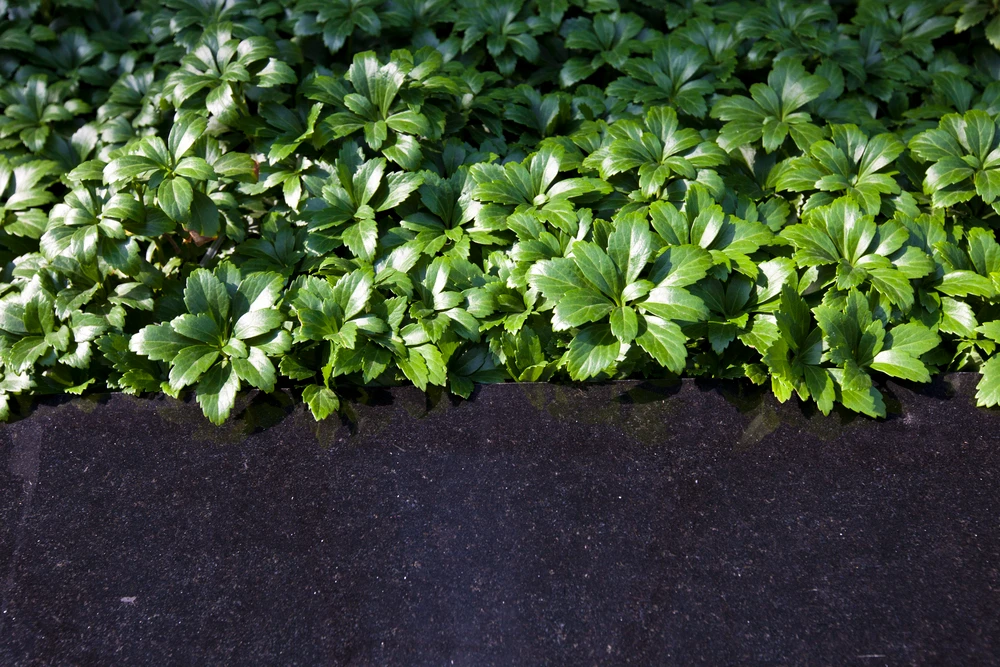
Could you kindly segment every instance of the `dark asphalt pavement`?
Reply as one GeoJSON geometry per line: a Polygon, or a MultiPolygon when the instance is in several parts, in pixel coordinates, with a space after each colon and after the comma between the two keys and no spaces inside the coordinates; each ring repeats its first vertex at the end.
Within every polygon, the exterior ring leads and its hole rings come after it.
{"type": "Polygon", "coordinates": [[[513,385],[479,387],[471,402],[401,388],[356,398],[349,421],[318,424],[282,397],[246,398],[243,413],[220,429],[207,424],[193,403],[115,396],[51,402],[0,431],[0,665],[317,665],[858,664],[987,664],[1000,662],[1000,412],[975,409],[973,376],[954,375],[918,392],[892,383],[886,388],[891,417],[880,422],[838,414],[825,417],[737,385],[620,383],[585,387],[513,385]]]}

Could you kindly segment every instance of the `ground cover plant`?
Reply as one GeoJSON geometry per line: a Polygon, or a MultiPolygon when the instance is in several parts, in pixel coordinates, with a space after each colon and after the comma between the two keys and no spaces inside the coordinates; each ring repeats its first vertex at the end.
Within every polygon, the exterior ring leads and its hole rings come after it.
{"type": "Polygon", "coordinates": [[[977,398],[983,407],[1000,403],[1000,252],[995,233],[1000,205],[1000,9],[980,0],[751,1],[641,0],[52,0],[0,4],[0,419],[33,395],[110,390],[193,394],[210,420],[225,421],[241,389],[292,389],[319,420],[336,412],[344,386],[411,383],[468,396],[477,382],[589,381],[631,377],[705,376],[768,383],[781,401],[796,395],[827,413],[837,405],[874,417],[886,414],[877,382],[887,376],[919,383],[952,369],[982,372],[977,398]]]}

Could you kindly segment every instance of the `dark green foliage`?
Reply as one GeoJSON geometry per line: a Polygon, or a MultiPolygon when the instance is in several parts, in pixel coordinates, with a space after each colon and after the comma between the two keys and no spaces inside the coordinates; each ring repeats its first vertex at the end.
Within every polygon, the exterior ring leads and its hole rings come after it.
{"type": "Polygon", "coordinates": [[[575,380],[686,375],[766,381],[783,401],[794,393],[828,413],[837,404],[874,417],[886,414],[877,381],[885,375],[919,383],[948,370],[980,370],[979,404],[1000,404],[1000,245],[996,242],[1000,197],[1000,9],[988,0],[724,1],[704,0],[230,0],[31,0],[0,5],[0,419],[9,418],[12,396],[110,389],[136,393],[193,391],[207,416],[218,424],[230,414],[240,388],[294,388],[318,420],[337,412],[344,385],[433,384],[467,397],[477,382],[575,380]]]}

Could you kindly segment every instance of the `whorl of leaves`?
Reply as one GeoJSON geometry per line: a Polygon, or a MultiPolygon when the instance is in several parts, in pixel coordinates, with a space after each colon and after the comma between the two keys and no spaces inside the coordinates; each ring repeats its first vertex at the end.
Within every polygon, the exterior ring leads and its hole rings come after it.
{"type": "Polygon", "coordinates": [[[596,380],[627,377],[704,376],[768,383],[781,401],[795,394],[827,413],[837,405],[875,417],[886,413],[878,385],[885,375],[919,383],[950,370],[980,371],[979,404],[1000,403],[1000,251],[995,234],[1000,208],[1000,16],[995,3],[981,0],[462,0],[18,0],[0,3],[0,420],[34,395],[109,390],[177,395],[190,390],[213,423],[227,419],[240,389],[292,389],[319,420],[338,411],[344,386],[410,383],[470,395],[476,382],[596,380]]]}

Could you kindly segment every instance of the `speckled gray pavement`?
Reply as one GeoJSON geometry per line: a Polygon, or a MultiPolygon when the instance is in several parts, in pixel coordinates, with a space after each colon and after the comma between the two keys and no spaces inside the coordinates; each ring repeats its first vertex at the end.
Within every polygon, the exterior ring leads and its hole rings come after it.
{"type": "Polygon", "coordinates": [[[376,391],[353,403],[349,420],[318,424],[284,397],[248,397],[239,416],[218,430],[207,423],[192,403],[117,395],[48,403],[0,431],[0,665],[322,665],[847,664],[996,664],[1000,658],[1000,413],[973,408],[974,376],[954,375],[920,391],[890,383],[886,389],[890,418],[878,422],[836,413],[827,418],[738,385],[625,383],[578,387],[511,385],[480,387],[470,402],[406,389],[376,391]]]}

